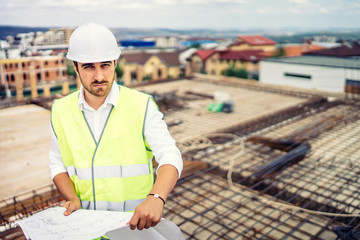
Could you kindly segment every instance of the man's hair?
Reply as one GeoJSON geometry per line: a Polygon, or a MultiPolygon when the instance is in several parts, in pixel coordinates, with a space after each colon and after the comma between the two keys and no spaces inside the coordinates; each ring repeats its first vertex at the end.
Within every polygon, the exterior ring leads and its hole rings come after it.
{"type": "Polygon", "coordinates": [[[77,61],[73,61],[74,66],[75,65],[77,71],[78,73],[78,62],[77,61]]]}

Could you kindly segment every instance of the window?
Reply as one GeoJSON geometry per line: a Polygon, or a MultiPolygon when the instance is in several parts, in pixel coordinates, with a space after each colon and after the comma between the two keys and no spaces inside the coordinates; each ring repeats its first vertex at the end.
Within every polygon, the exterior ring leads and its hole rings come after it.
{"type": "Polygon", "coordinates": [[[311,80],[312,76],[311,78],[311,75],[300,74],[288,73],[284,73],[285,78],[286,77],[295,78],[307,80],[311,80]]]}
{"type": "Polygon", "coordinates": [[[47,70],[45,73],[45,77],[48,78],[49,76],[49,72],[47,70]]]}
{"type": "Polygon", "coordinates": [[[23,73],[23,79],[26,80],[27,78],[27,77],[26,73],[23,73]]]}
{"type": "Polygon", "coordinates": [[[48,61],[44,61],[46,62],[43,64],[48,65],[48,61]]]}
{"type": "Polygon", "coordinates": [[[23,61],[22,66],[24,69],[25,67],[25,63],[23,61]]]}
{"type": "Polygon", "coordinates": [[[14,74],[11,74],[11,81],[14,82],[15,81],[15,77],[14,74]]]}
{"type": "Polygon", "coordinates": [[[5,69],[9,68],[8,67],[7,64],[4,64],[5,69]]]}

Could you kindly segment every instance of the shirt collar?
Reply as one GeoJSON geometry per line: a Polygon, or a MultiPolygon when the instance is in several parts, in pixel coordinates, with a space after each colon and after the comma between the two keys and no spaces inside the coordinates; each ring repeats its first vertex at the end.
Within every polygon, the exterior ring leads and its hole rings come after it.
{"type": "MultiPolygon", "coordinates": [[[[117,105],[119,94],[119,87],[115,80],[110,91],[103,104],[100,108],[105,105],[110,104],[116,107],[117,105]]],[[[89,108],[89,106],[85,100],[84,96],[84,92],[85,90],[83,86],[81,84],[80,89],[78,101],[78,108],[83,111],[85,106],[86,107],[89,108]]]]}

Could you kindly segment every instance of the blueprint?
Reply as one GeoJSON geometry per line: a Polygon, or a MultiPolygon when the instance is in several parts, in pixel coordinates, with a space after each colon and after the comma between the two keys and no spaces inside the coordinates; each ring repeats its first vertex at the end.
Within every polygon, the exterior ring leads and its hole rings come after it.
{"type": "Polygon", "coordinates": [[[123,212],[86,210],[80,209],[67,216],[62,215],[66,209],[61,207],[53,207],[37,213],[27,218],[17,222],[22,229],[26,238],[33,240],[75,240],[87,240],[96,238],[108,233],[111,240],[122,239],[142,239],[146,234],[146,239],[167,239],[184,240],[183,236],[179,228],[173,223],[164,219],[155,227],[149,229],[145,229],[141,231],[137,230],[132,231],[126,224],[131,218],[133,213],[123,212]]]}

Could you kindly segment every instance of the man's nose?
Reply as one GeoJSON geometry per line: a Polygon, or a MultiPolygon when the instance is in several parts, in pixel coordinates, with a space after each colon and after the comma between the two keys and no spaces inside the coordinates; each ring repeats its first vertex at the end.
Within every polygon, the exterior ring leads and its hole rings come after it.
{"type": "Polygon", "coordinates": [[[101,69],[96,69],[95,72],[94,79],[100,81],[104,80],[104,75],[101,69]]]}

